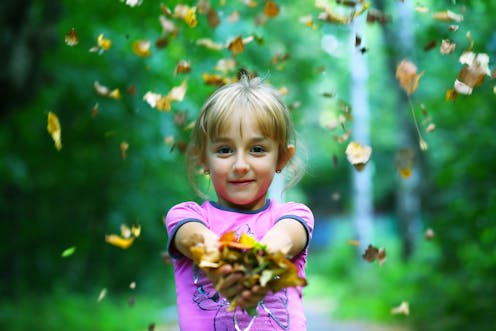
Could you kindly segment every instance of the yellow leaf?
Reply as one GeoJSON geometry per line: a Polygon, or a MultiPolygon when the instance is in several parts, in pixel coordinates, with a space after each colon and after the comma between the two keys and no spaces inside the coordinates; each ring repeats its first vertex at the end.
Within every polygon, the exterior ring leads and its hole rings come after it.
{"type": "Polygon", "coordinates": [[[150,46],[151,44],[149,40],[136,40],[132,45],[132,49],[135,54],[140,57],[148,57],[151,55],[150,46]]]}
{"type": "Polygon", "coordinates": [[[188,26],[190,27],[194,27],[196,26],[198,22],[197,23],[196,11],[196,7],[190,7],[187,11],[185,16],[184,19],[188,26]]]}
{"type": "Polygon", "coordinates": [[[163,96],[157,101],[156,106],[156,108],[160,111],[165,111],[167,112],[171,110],[171,104],[172,98],[168,95],[164,96],[163,96]]]}
{"type": "Polygon", "coordinates": [[[139,225],[135,226],[134,224],[131,228],[131,232],[134,237],[139,237],[141,232],[141,226],[139,225]]]}
{"type": "Polygon", "coordinates": [[[435,19],[440,21],[451,22],[459,22],[463,21],[463,15],[457,14],[448,10],[444,10],[446,11],[436,12],[431,15],[435,19]]]}
{"type": "Polygon", "coordinates": [[[264,14],[269,17],[274,17],[278,15],[280,10],[278,5],[273,1],[267,1],[264,7],[264,14]]]}
{"type": "Polygon", "coordinates": [[[55,146],[58,151],[62,148],[61,135],[61,129],[60,124],[58,118],[54,113],[50,112],[48,114],[48,121],[47,130],[52,137],[54,141],[55,146]]]}
{"type": "Polygon", "coordinates": [[[186,81],[183,81],[180,86],[179,86],[172,88],[168,95],[169,96],[171,101],[182,101],[185,95],[187,87],[187,85],[186,81]]]}
{"type": "Polygon", "coordinates": [[[121,152],[121,156],[123,160],[126,160],[127,156],[127,151],[129,147],[129,144],[127,142],[123,141],[122,143],[121,141],[120,148],[121,152]]]}
{"type": "Polygon", "coordinates": [[[243,52],[244,50],[244,45],[242,37],[240,35],[229,43],[228,45],[228,49],[232,52],[233,55],[236,55],[243,52]]]}
{"type": "Polygon", "coordinates": [[[126,249],[130,247],[134,241],[136,237],[124,238],[118,235],[112,234],[110,235],[106,235],[105,237],[105,241],[110,244],[117,247],[124,249],[126,249]]]}
{"type": "Polygon", "coordinates": [[[98,37],[97,41],[98,45],[101,49],[106,51],[106,50],[110,49],[111,45],[112,45],[112,41],[110,39],[104,38],[104,34],[100,34],[98,37]]]}

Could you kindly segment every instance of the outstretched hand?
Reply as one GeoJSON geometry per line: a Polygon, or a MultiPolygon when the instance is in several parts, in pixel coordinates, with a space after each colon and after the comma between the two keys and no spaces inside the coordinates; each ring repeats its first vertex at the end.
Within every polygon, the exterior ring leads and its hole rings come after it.
{"type": "Polygon", "coordinates": [[[237,298],[237,306],[246,309],[256,307],[259,301],[263,299],[267,293],[268,289],[259,285],[255,285],[250,288],[246,288],[241,282],[242,277],[242,273],[234,271],[231,265],[226,264],[217,269],[212,269],[206,272],[207,276],[211,281],[218,292],[230,302],[237,298]]]}

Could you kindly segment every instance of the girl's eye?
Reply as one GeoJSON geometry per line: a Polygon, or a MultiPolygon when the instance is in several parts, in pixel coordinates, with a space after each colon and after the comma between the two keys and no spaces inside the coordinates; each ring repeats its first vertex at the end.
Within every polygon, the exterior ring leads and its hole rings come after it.
{"type": "Polygon", "coordinates": [[[232,152],[232,149],[226,146],[222,146],[224,147],[219,147],[216,151],[217,154],[228,154],[232,152]]]}
{"type": "Polygon", "coordinates": [[[266,151],[264,147],[262,146],[255,146],[250,150],[254,153],[262,153],[266,151]]]}

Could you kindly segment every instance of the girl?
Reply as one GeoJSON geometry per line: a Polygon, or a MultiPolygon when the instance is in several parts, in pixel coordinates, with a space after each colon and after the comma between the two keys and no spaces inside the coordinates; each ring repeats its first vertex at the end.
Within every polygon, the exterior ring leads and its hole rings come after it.
{"type": "Polygon", "coordinates": [[[192,185],[197,189],[193,178],[199,166],[210,177],[217,196],[217,201],[206,201],[199,205],[194,202],[180,203],[168,211],[165,222],[169,237],[168,250],[173,258],[180,329],[185,331],[242,330],[307,330],[302,301],[302,288],[291,287],[275,293],[269,292],[261,286],[246,288],[239,282],[241,275],[232,271],[231,265],[227,265],[206,274],[193,264],[190,249],[202,237],[206,246],[215,249],[220,235],[233,230],[238,236],[245,232],[265,244],[270,252],[283,251],[299,269],[299,275],[303,277],[308,245],[311,237],[314,223],[313,215],[306,205],[294,202],[280,203],[266,197],[274,175],[287,166],[293,170],[293,185],[301,176],[302,170],[295,166],[294,128],[287,108],[281,100],[277,91],[257,78],[250,79],[243,74],[239,81],[223,86],[211,95],[205,103],[195,124],[187,154],[187,169],[192,185]],[[228,311],[229,301],[241,292],[241,298],[235,311],[228,311]],[[245,308],[257,307],[255,317],[245,312],[245,308]]]}

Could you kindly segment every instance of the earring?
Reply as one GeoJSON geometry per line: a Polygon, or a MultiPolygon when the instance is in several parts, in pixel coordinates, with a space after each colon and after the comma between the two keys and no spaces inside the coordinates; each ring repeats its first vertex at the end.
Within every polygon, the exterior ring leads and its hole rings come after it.
{"type": "Polygon", "coordinates": [[[282,170],[278,169],[277,168],[276,173],[280,174],[282,172],[280,171],[282,170]]]}

